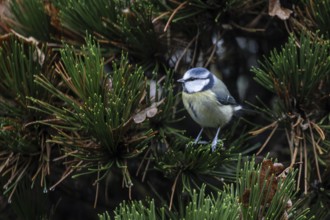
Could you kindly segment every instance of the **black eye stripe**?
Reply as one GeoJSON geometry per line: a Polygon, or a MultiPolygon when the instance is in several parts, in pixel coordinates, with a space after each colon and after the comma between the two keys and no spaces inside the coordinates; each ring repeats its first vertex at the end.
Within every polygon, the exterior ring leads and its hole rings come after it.
{"type": "Polygon", "coordinates": [[[196,78],[193,77],[189,78],[185,80],[186,82],[189,81],[199,80],[208,79],[208,77],[202,78],[196,78]]]}

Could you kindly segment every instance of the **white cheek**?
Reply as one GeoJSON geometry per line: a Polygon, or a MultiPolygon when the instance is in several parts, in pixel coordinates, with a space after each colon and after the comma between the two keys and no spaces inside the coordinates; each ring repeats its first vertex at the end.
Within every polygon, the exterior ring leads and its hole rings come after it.
{"type": "Polygon", "coordinates": [[[202,91],[205,86],[209,83],[209,79],[202,79],[204,80],[199,80],[189,81],[185,83],[185,87],[188,92],[191,93],[198,92],[202,91]]]}

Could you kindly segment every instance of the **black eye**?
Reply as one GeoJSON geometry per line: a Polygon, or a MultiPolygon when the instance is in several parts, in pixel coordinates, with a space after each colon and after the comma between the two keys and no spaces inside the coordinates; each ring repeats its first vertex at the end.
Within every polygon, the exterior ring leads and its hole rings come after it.
{"type": "Polygon", "coordinates": [[[203,80],[208,79],[208,77],[202,78],[198,77],[200,78],[196,77],[192,77],[188,79],[185,81],[190,81],[199,80],[203,80]]]}
{"type": "Polygon", "coordinates": [[[195,77],[192,77],[186,80],[187,81],[193,81],[199,79],[195,77]]]}

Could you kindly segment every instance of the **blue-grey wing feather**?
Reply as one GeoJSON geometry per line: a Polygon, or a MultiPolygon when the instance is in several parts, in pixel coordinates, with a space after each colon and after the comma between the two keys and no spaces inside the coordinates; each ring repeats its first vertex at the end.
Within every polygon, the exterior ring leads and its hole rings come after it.
{"type": "Polygon", "coordinates": [[[225,84],[220,80],[214,76],[214,81],[215,81],[214,85],[211,90],[215,93],[216,97],[220,104],[225,105],[237,105],[237,104],[236,100],[232,97],[225,84]]]}
{"type": "Polygon", "coordinates": [[[219,90],[216,94],[217,99],[221,104],[226,105],[237,105],[237,103],[235,99],[229,94],[224,92],[219,92],[219,90]]]}

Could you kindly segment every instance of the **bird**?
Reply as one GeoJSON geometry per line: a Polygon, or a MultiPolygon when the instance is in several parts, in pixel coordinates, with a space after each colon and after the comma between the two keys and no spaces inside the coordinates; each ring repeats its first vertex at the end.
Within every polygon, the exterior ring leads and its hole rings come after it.
{"type": "Polygon", "coordinates": [[[183,88],[182,95],[182,99],[184,106],[193,120],[202,127],[194,142],[194,143],[198,143],[204,128],[217,128],[216,134],[212,141],[211,148],[213,152],[216,148],[218,141],[218,136],[221,128],[229,122],[237,111],[241,110],[242,108],[231,95],[226,86],[223,82],[207,69],[202,67],[196,67],[186,71],[182,78],[177,81],[182,84],[183,88]]]}

